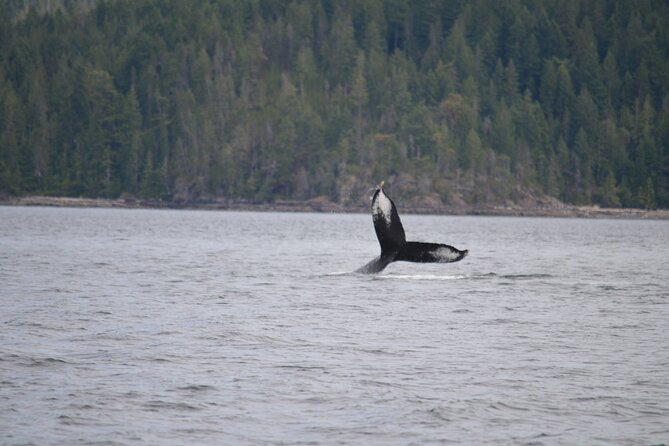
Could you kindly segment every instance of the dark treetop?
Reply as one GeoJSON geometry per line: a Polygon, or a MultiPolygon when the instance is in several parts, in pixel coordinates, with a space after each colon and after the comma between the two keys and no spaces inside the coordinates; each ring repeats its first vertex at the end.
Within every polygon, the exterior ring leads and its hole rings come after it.
{"type": "Polygon", "coordinates": [[[367,186],[385,177],[394,183],[393,196],[404,201],[419,198],[447,204],[503,204],[550,196],[571,204],[598,204],[604,206],[669,207],[669,6],[665,1],[563,0],[530,1],[394,0],[331,1],[143,0],[15,0],[0,2],[0,195],[37,194],[110,198],[128,196],[184,202],[219,197],[260,201],[321,199],[343,204],[365,202],[367,186]]]}

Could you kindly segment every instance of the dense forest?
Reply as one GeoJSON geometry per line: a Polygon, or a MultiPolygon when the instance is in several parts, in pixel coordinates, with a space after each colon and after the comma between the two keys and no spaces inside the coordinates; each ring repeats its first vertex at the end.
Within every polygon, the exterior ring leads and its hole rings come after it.
{"type": "Polygon", "coordinates": [[[666,1],[596,0],[426,0],[418,2],[407,0],[6,0],[0,4],[0,195],[38,194],[91,197],[134,197],[185,202],[221,197],[259,201],[321,199],[343,204],[358,200],[380,179],[392,182],[395,195],[409,199],[424,197],[446,204],[505,204],[549,195],[568,203],[619,207],[669,208],[669,5],[666,1]]]}

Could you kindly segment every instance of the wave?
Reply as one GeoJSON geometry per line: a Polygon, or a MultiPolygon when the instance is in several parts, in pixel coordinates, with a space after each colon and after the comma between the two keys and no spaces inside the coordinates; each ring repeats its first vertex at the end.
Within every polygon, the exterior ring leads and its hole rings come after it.
{"type": "Polygon", "coordinates": [[[338,271],[311,276],[317,278],[329,277],[356,276],[363,276],[368,277],[373,280],[403,280],[426,281],[444,281],[467,280],[510,280],[515,281],[553,278],[554,276],[550,274],[542,273],[514,274],[498,274],[493,272],[473,274],[399,274],[393,273],[373,274],[371,275],[358,273],[357,271],[338,271]]]}
{"type": "Polygon", "coordinates": [[[487,273],[477,274],[470,277],[473,279],[492,279],[519,280],[544,279],[549,278],[553,278],[554,276],[550,274],[542,273],[516,274],[499,274],[492,272],[487,273]]]}
{"type": "Polygon", "coordinates": [[[408,280],[431,281],[449,281],[467,279],[471,277],[467,275],[445,275],[423,274],[388,274],[386,275],[378,275],[372,276],[373,279],[380,280],[408,280]]]}
{"type": "Polygon", "coordinates": [[[533,279],[540,279],[551,278],[554,276],[550,274],[540,273],[536,273],[534,274],[510,274],[498,276],[501,278],[506,279],[522,280],[533,279]]]}
{"type": "Polygon", "coordinates": [[[356,272],[354,271],[341,271],[337,272],[335,272],[327,273],[320,276],[326,277],[345,276],[356,274],[356,272]]]}

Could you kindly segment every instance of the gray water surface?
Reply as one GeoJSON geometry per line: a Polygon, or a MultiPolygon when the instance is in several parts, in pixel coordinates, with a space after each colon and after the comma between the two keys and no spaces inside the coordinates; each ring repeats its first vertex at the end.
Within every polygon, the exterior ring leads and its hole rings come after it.
{"type": "Polygon", "coordinates": [[[227,212],[0,207],[0,444],[236,444],[416,444],[649,445],[669,442],[669,221],[402,216],[409,240],[443,242],[471,252],[460,263],[435,265],[393,263],[381,275],[362,275],[351,272],[379,254],[370,215],[247,213],[227,212]]]}

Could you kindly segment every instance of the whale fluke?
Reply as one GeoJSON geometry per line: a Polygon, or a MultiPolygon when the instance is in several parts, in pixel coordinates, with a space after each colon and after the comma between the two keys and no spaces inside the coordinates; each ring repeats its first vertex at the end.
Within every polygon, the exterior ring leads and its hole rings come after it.
{"type": "Polygon", "coordinates": [[[384,183],[383,182],[377,187],[372,199],[372,214],[375,231],[381,247],[381,256],[388,255],[398,251],[406,242],[405,232],[393,201],[384,193],[382,187],[384,183]]]}
{"type": "Polygon", "coordinates": [[[358,272],[365,273],[377,273],[383,270],[389,264],[395,261],[405,261],[421,263],[447,263],[459,261],[468,254],[468,250],[459,250],[449,245],[442,244],[407,241],[401,221],[394,202],[385,193],[383,189],[384,181],[377,186],[373,195],[371,207],[374,227],[381,249],[381,255],[359,269],[358,272]]]}

